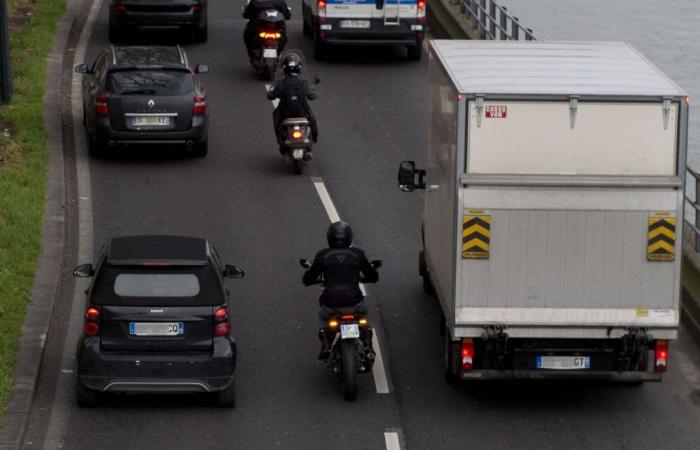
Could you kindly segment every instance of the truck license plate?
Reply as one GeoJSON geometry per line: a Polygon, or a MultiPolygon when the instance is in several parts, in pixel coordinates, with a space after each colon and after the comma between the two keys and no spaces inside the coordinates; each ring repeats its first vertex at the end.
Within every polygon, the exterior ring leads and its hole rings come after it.
{"type": "Polygon", "coordinates": [[[370,28],[370,22],[367,20],[343,20],[339,23],[341,28],[346,28],[365,29],[370,28]]]}
{"type": "Polygon", "coordinates": [[[360,334],[359,332],[359,328],[358,324],[341,324],[341,338],[344,339],[359,338],[360,334]]]}
{"type": "Polygon", "coordinates": [[[562,370],[571,370],[590,369],[590,357],[586,356],[536,356],[536,367],[539,369],[562,370]]]}
{"type": "Polygon", "coordinates": [[[143,322],[130,322],[129,327],[129,333],[133,336],[178,336],[184,334],[184,322],[159,322],[155,323],[143,322]]]}
{"type": "Polygon", "coordinates": [[[132,125],[136,127],[145,126],[170,126],[170,117],[156,116],[138,116],[132,118],[132,125]]]}

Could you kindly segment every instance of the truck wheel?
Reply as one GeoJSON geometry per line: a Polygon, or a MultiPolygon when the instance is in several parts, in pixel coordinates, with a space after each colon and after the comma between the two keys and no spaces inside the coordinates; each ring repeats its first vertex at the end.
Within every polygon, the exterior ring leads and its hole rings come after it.
{"type": "Polygon", "coordinates": [[[423,284],[423,289],[425,293],[432,296],[435,295],[435,290],[433,285],[431,281],[427,270],[427,266],[425,258],[425,252],[422,250],[419,254],[419,274],[421,275],[423,284]]]}
{"type": "Polygon", "coordinates": [[[422,54],[422,45],[423,44],[419,43],[417,45],[409,46],[407,48],[407,55],[408,59],[413,61],[417,61],[421,60],[422,54]]]}
{"type": "Polygon", "coordinates": [[[459,373],[459,369],[455,367],[454,348],[455,344],[450,335],[450,334],[445,325],[444,352],[444,373],[447,383],[452,386],[458,385],[460,381],[459,373]]]}
{"type": "Polygon", "coordinates": [[[217,393],[217,405],[221,407],[234,407],[236,402],[235,387],[234,381],[232,380],[231,384],[225,389],[217,393]]]}
{"type": "Polygon", "coordinates": [[[77,404],[82,407],[96,407],[99,403],[100,397],[100,393],[96,391],[86,388],[81,381],[79,376],[76,376],[76,396],[77,404]]]}

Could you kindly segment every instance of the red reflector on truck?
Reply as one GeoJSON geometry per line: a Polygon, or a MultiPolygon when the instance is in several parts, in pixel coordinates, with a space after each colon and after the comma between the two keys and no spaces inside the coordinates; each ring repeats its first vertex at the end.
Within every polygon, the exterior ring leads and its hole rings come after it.
{"type": "Polygon", "coordinates": [[[471,338],[462,339],[461,353],[461,357],[462,371],[471,371],[473,368],[474,348],[474,344],[471,338]]]}
{"type": "Polygon", "coordinates": [[[660,373],[666,372],[668,364],[668,341],[664,340],[657,340],[655,348],[655,372],[660,373]]]}

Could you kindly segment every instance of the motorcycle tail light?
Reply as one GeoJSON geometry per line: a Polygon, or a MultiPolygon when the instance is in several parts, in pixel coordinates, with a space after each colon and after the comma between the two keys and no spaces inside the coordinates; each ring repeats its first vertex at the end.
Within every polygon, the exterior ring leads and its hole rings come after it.
{"type": "Polygon", "coordinates": [[[356,317],[355,316],[351,314],[349,315],[343,315],[342,318],[344,320],[352,320],[356,317]]]}

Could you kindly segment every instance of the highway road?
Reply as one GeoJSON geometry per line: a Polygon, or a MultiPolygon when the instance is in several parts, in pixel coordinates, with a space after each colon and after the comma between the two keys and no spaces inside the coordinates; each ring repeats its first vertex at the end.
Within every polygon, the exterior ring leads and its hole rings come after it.
{"type": "MultiPolygon", "coordinates": [[[[210,2],[208,44],[186,46],[191,62],[208,64],[212,72],[202,77],[209,93],[210,123],[210,155],[199,160],[171,150],[129,151],[116,158],[89,160],[90,196],[81,198],[81,191],[67,190],[74,206],[83,200],[92,202],[94,253],[111,236],[147,233],[196,235],[208,238],[218,247],[224,261],[244,267],[246,278],[227,282],[233,294],[234,331],[240,353],[236,380],[238,400],[235,410],[215,408],[207,399],[193,396],[120,396],[95,409],[78,408],[73,397],[72,342],[79,332],[81,305],[72,303],[72,281],[66,276],[62,303],[57,306],[25,448],[90,448],[167,449],[222,448],[252,449],[511,448],[697,448],[700,436],[700,351],[687,336],[671,348],[670,372],[662,383],[627,386],[598,383],[503,383],[448,386],[442,376],[442,338],[439,334],[440,312],[436,300],[423,294],[417,270],[422,205],[420,194],[403,195],[396,186],[396,167],[403,158],[422,161],[426,140],[427,64],[404,61],[402,52],[394,49],[345,49],[328,63],[310,61],[305,73],[322,77],[313,105],[321,130],[313,161],[302,176],[294,176],[278,155],[271,122],[272,104],[265,98],[265,83],[256,78],[248,64],[242,39],[243,26],[238,2],[210,2]],[[375,372],[361,377],[359,399],[351,403],[342,400],[336,379],[315,360],[318,351],[315,324],[318,289],[303,287],[298,259],[311,256],[325,244],[325,230],[334,213],[353,224],[357,244],[372,258],[383,258],[379,284],[367,286],[368,302],[384,360],[375,372]]],[[[107,8],[103,3],[87,46],[87,62],[107,43],[107,8]]],[[[311,43],[301,35],[301,2],[294,0],[289,45],[311,55],[311,43]]],[[[78,162],[86,162],[84,149],[76,149],[78,162]]]]}

